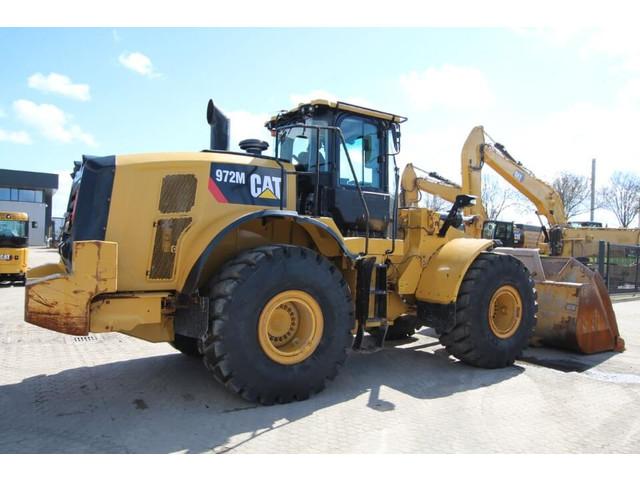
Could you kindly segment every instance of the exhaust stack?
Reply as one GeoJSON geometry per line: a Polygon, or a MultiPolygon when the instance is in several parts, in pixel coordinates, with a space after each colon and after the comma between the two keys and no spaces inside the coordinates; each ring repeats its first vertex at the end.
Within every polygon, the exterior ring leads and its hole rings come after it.
{"type": "Polygon", "coordinates": [[[212,99],[210,99],[207,108],[207,121],[210,126],[211,131],[210,138],[210,150],[229,150],[229,120],[214,104],[212,99]]]}

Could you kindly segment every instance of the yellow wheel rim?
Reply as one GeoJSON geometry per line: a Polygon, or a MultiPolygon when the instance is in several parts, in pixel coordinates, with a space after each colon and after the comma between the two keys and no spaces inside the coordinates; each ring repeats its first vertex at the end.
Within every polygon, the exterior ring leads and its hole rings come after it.
{"type": "Polygon", "coordinates": [[[511,286],[505,285],[496,290],[491,299],[489,305],[489,323],[492,333],[499,338],[504,339],[511,337],[518,328],[522,319],[522,301],[518,290],[511,286]]]}
{"type": "Polygon", "coordinates": [[[316,349],[322,336],[324,324],[322,311],[318,303],[312,296],[305,292],[297,290],[288,290],[275,295],[265,306],[260,315],[258,325],[258,337],[260,345],[266,355],[275,362],[285,365],[289,365],[302,362],[310,356],[316,349]]]}

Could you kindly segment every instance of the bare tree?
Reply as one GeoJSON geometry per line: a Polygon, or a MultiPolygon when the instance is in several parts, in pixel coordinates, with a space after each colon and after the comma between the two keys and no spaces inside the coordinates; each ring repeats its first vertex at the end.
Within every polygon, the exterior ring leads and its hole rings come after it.
{"type": "Polygon", "coordinates": [[[451,203],[445,200],[438,196],[423,192],[421,202],[424,206],[424,207],[437,212],[440,212],[451,209],[451,203]]]}
{"type": "Polygon", "coordinates": [[[482,186],[481,199],[487,215],[488,219],[493,220],[497,220],[506,209],[514,206],[518,203],[516,197],[516,192],[513,188],[501,186],[496,177],[483,174],[482,179],[482,186]]]}
{"type": "Polygon", "coordinates": [[[612,174],[609,186],[604,188],[601,192],[601,197],[603,206],[615,214],[620,224],[623,228],[627,228],[632,222],[639,212],[640,194],[640,177],[632,172],[623,172],[617,171],[612,174]]]}
{"type": "Polygon", "coordinates": [[[558,192],[562,200],[567,218],[568,219],[587,211],[586,202],[590,195],[590,189],[589,180],[586,176],[577,175],[563,170],[555,179],[552,184],[553,188],[558,192]]]}

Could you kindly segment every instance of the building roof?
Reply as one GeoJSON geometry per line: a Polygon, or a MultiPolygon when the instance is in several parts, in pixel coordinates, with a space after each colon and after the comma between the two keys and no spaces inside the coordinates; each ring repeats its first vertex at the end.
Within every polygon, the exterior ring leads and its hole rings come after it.
{"type": "Polygon", "coordinates": [[[14,170],[0,169],[0,187],[7,187],[31,189],[42,189],[54,191],[58,189],[58,174],[14,170]]]}

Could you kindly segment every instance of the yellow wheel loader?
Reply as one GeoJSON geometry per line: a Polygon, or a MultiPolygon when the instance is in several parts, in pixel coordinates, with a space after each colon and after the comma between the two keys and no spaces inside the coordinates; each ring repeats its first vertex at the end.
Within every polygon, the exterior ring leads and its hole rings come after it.
{"type": "Polygon", "coordinates": [[[24,283],[26,278],[28,254],[28,215],[23,212],[0,212],[0,282],[19,282],[24,283]]]}
{"type": "Polygon", "coordinates": [[[196,152],[85,157],[74,174],[59,263],[30,269],[26,288],[25,319],[30,323],[75,336],[94,332],[120,332],[153,342],[170,342],[185,354],[202,356],[205,365],[221,383],[244,398],[266,404],[304,399],[323,388],[345,361],[348,349],[381,348],[385,338],[408,336],[422,326],[432,326],[449,353],[469,364],[490,369],[511,365],[529,341],[536,324],[536,291],[530,269],[514,255],[496,252],[492,240],[467,238],[459,228],[460,211],[475,200],[459,194],[446,218],[430,210],[397,205],[398,168],[394,168],[403,117],[345,103],[316,100],[279,114],[266,123],[275,140],[273,155],[266,155],[267,143],[250,139],[240,143],[243,153],[228,151],[228,120],[210,101],[207,116],[211,129],[211,150],[196,152]]]}

